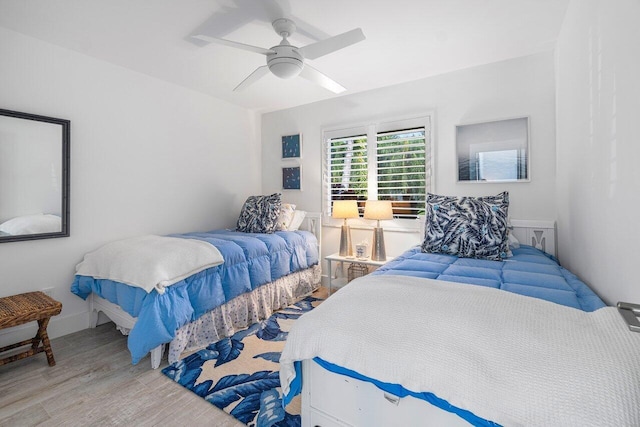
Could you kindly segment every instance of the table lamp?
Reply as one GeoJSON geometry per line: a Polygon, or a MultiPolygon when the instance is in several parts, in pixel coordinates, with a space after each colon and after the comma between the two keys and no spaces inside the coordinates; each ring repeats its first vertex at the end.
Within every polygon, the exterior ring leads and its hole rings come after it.
{"type": "Polygon", "coordinates": [[[339,256],[353,256],[353,252],[351,240],[350,229],[347,223],[347,218],[358,218],[359,216],[357,202],[354,200],[333,201],[332,218],[340,218],[344,219],[341,231],[340,247],[339,256]]]}
{"type": "Polygon", "coordinates": [[[372,247],[371,260],[378,261],[385,261],[386,257],[383,230],[380,226],[380,220],[386,220],[393,219],[393,213],[391,201],[371,200],[367,200],[365,205],[364,218],[377,220],[377,224],[374,230],[372,247]]]}

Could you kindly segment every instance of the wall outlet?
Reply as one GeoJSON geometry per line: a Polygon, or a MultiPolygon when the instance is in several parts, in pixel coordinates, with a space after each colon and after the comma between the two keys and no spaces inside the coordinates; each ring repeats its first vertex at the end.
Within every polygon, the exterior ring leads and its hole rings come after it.
{"type": "Polygon", "coordinates": [[[54,297],[54,292],[55,288],[51,287],[47,288],[45,288],[41,290],[42,292],[52,298],[54,297]]]}

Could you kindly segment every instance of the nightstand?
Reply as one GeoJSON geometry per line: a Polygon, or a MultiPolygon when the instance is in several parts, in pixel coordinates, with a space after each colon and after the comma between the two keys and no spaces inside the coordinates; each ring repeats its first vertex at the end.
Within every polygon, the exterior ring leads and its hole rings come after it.
{"type": "Polygon", "coordinates": [[[356,264],[379,267],[382,266],[393,259],[395,257],[387,257],[387,259],[383,261],[375,261],[368,258],[361,258],[341,256],[337,253],[335,253],[324,257],[328,264],[329,296],[331,295],[333,286],[339,283],[341,287],[347,283],[346,278],[339,280],[333,278],[333,273],[332,263],[336,262],[341,264],[345,263],[356,264]]]}

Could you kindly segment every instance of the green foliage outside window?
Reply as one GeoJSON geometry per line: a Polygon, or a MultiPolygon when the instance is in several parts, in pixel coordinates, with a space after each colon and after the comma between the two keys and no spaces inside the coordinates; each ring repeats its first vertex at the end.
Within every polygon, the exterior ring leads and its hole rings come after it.
{"type": "Polygon", "coordinates": [[[374,150],[375,157],[370,164],[368,157],[367,136],[360,136],[334,139],[329,141],[328,152],[328,163],[331,189],[330,200],[358,200],[361,212],[372,188],[368,180],[370,167],[375,169],[376,180],[373,189],[377,191],[377,199],[393,201],[395,218],[414,218],[424,210],[427,184],[426,170],[427,154],[424,128],[415,129],[377,134],[374,150]]]}

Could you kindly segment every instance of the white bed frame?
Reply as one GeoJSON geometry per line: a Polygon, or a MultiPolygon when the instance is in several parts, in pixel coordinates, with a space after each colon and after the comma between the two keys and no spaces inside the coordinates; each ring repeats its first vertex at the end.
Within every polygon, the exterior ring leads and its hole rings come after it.
{"type": "MultiPolygon", "coordinates": [[[[89,303],[90,317],[90,327],[94,328],[98,325],[99,313],[101,312],[114,322],[118,330],[124,335],[128,335],[135,324],[137,319],[128,314],[117,305],[92,293],[91,293],[88,299],[89,303]]],[[[321,213],[311,212],[307,212],[304,220],[299,229],[309,231],[316,236],[318,244],[318,254],[321,255],[321,213]]],[[[163,344],[151,350],[151,365],[154,370],[159,367],[167,344],[163,344]]]]}
{"type": "Polygon", "coordinates": [[[301,414],[303,427],[323,426],[327,427],[364,426],[410,426],[410,425],[455,427],[460,426],[469,426],[468,422],[456,415],[441,409],[420,399],[408,396],[402,398],[383,391],[371,383],[334,373],[325,369],[312,360],[302,360],[303,381],[301,414]]]}
{"type": "MultiPolygon", "coordinates": [[[[373,384],[331,372],[311,360],[302,360],[303,381],[301,414],[303,427],[319,426],[326,427],[406,425],[437,426],[468,426],[469,423],[457,415],[437,407],[423,400],[409,396],[401,398],[382,391],[373,384]]],[[[555,221],[511,220],[512,232],[521,244],[533,246],[551,255],[556,255],[555,231],[555,221]]]]}
{"type": "Polygon", "coordinates": [[[555,225],[555,221],[535,220],[521,220],[513,219],[510,221],[512,227],[511,231],[520,243],[534,247],[553,256],[557,256],[556,240],[555,225]]]}

